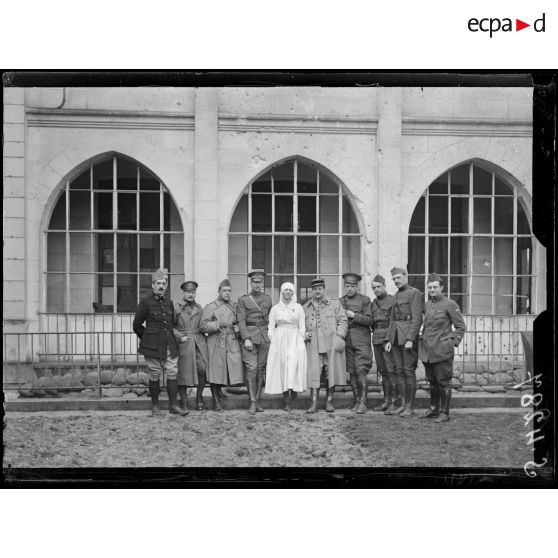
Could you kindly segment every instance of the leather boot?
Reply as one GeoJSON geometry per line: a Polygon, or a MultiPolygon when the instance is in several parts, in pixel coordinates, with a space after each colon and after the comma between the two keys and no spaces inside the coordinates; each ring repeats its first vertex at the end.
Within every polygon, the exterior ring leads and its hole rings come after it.
{"type": "Polygon", "coordinates": [[[444,387],[440,388],[441,394],[441,411],[439,415],[434,422],[439,423],[446,422],[450,420],[449,413],[450,406],[452,393],[452,387],[444,387]]]}
{"type": "Polygon", "coordinates": [[[362,375],[359,377],[360,399],[359,404],[355,414],[365,414],[367,410],[367,379],[366,375],[362,375]]]}
{"type": "Polygon", "coordinates": [[[159,382],[157,379],[156,381],[150,380],[148,388],[151,399],[152,405],[152,416],[157,417],[162,415],[161,410],[159,404],[159,382]]]}
{"type": "Polygon", "coordinates": [[[188,410],[187,401],[187,386],[179,385],[178,388],[178,392],[180,399],[180,406],[183,410],[187,411],[188,410]]]}
{"type": "Polygon", "coordinates": [[[394,378],[390,375],[387,382],[388,388],[388,403],[389,403],[388,407],[384,412],[385,415],[393,415],[396,408],[396,403],[397,399],[396,394],[396,384],[394,378]]]}
{"type": "Polygon", "coordinates": [[[188,411],[183,410],[179,405],[178,407],[177,398],[178,390],[177,383],[176,379],[172,380],[168,379],[167,382],[167,391],[169,402],[169,410],[170,414],[176,414],[174,415],[184,416],[188,414],[188,411]]]}
{"type": "Polygon", "coordinates": [[[335,385],[329,387],[329,382],[327,385],[327,389],[326,394],[327,392],[326,406],[325,408],[326,412],[330,412],[330,413],[334,412],[333,401],[333,397],[335,390],[335,385]]]}
{"type": "Polygon", "coordinates": [[[440,390],[438,384],[430,383],[430,409],[425,413],[418,418],[422,419],[435,418],[439,416],[440,410],[440,390]]]}
{"type": "Polygon", "coordinates": [[[406,378],[406,406],[404,410],[399,416],[408,417],[414,415],[415,397],[417,386],[416,382],[416,378],[406,378]]]}
{"type": "Polygon", "coordinates": [[[257,378],[256,379],[256,412],[264,412],[264,408],[261,406],[260,401],[262,391],[264,382],[263,383],[263,378],[259,377],[257,378]]]}
{"type": "Polygon", "coordinates": [[[291,411],[290,402],[290,395],[289,390],[283,392],[283,401],[284,405],[283,410],[287,412],[289,412],[291,411]]]}
{"type": "Polygon", "coordinates": [[[406,406],[406,385],[404,377],[397,380],[396,388],[397,390],[397,395],[399,399],[399,405],[395,409],[393,413],[395,415],[399,415],[405,410],[406,406]]]}
{"type": "Polygon", "coordinates": [[[350,384],[354,399],[354,403],[350,410],[355,413],[359,405],[359,401],[360,397],[359,389],[358,376],[351,374],[350,377],[350,384]]]}
{"type": "Polygon", "coordinates": [[[374,407],[374,411],[386,411],[389,406],[389,395],[390,387],[388,378],[384,375],[382,378],[382,385],[384,396],[384,400],[382,404],[378,406],[374,407]]]}
{"type": "Polygon", "coordinates": [[[247,381],[248,393],[249,391],[250,404],[248,410],[249,414],[255,414],[257,406],[256,403],[257,398],[256,379],[248,379],[247,381]]]}
{"type": "Polygon", "coordinates": [[[318,399],[319,393],[319,388],[310,388],[311,401],[311,405],[307,411],[307,413],[311,413],[312,414],[317,412],[318,399]]]}
{"type": "Polygon", "coordinates": [[[198,384],[196,390],[196,406],[198,411],[206,410],[203,397],[203,391],[205,387],[206,381],[205,375],[198,374],[198,384]]]}
{"type": "Polygon", "coordinates": [[[228,399],[228,396],[224,393],[223,392],[221,386],[217,384],[216,386],[217,390],[217,395],[219,399],[224,399],[222,400],[228,399]]]}
{"type": "Polygon", "coordinates": [[[211,390],[214,408],[215,411],[219,412],[223,411],[223,410],[220,404],[220,401],[218,388],[219,386],[215,384],[210,384],[210,388],[211,390]]]}

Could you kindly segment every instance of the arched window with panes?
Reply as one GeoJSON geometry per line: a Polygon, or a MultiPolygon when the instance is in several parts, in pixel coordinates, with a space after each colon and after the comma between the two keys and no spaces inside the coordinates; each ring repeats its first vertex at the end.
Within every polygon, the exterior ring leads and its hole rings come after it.
{"type": "Polygon", "coordinates": [[[361,236],[356,216],[344,187],[339,181],[324,169],[308,161],[296,158],[279,163],[251,182],[237,204],[230,223],[228,245],[228,276],[233,285],[233,291],[238,295],[245,292],[248,286],[246,275],[251,268],[260,268],[266,271],[265,289],[277,303],[281,284],[286,281],[294,283],[298,299],[302,302],[310,296],[312,279],[319,275],[325,279],[327,292],[338,297],[342,289],[340,274],[346,271],[362,272],[362,247],[361,236]]]}
{"type": "Polygon", "coordinates": [[[411,219],[408,242],[408,267],[411,284],[425,292],[425,274],[437,271],[445,280],[447,294],[459,303],[464,314],[479,315],[508,315],[534,313],[535,285],[533,267],[534,243],[524,203],[517,190],[494,172],[473,161],[453,168],[436,179],[423,194],[418,203],[411,219]]]}
{"type": "Polygon", "coordinates": [[[139,299],[151,291],[151,272],[160,267],[168,268],[171,292],[181,282],[184,272],[183,231],[180,216],[168,190],[152,172],[134,160],[124,156],[111,154],[100,159],[93,160],[81,167],[63,184],[49,219],[46,231],[46,313],[130,313],[135,311],[139,299]]]}

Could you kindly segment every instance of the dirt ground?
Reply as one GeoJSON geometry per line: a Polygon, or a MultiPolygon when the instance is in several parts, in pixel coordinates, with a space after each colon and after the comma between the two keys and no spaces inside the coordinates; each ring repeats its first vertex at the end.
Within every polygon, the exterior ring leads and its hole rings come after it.
{"type": "Polygon", "coordinates": [[[449,423],[437,424],[428,420],[390,417],[370,412],[365,415],[355,415],[347,410],[309,415],[297,410],[287,414],[280,410],[268,410],[264,413],[252,416],[243,411],[228,411],[221,413],[192,411],[186,418],[165,414],[159,418],[152,418],[149,413],[138,411],[115,411],[8,413],[4,431],[4,467],[200,467],[239,466],[278,467],[300,466],[339,467],[352,466],[375,467],[426,466],[461,467],[522,467],[532,456],[526,442],[522,413],[507,411],[460,410],[455,410],[449,423]]]}

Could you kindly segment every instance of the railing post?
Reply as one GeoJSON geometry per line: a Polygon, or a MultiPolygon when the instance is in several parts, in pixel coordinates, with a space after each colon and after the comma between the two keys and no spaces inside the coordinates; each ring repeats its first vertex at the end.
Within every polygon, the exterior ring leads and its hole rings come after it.
{"type": "Polygon", "coordinates": [[[97,364],[98,380],[98,384],[99,398],[102,398],[102,394],[101,373],[101,365],[100,348],[99,333],[97,333],[97,364]]]}

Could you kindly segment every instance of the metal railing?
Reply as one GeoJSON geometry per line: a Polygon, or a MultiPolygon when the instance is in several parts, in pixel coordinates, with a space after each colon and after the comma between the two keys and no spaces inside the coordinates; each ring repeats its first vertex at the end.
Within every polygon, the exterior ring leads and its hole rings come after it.
{"type": "MultiPolygon", "coordinates": [[[[50,378],[53,390],[79,390],[96,387],[101,394],[103,388],[121,387],[122,375],[126,378],[127,385],[141,386],[146,384],[145,377],[140,374],[145,368],[144,361],[137,352],[138,340],[131,327],[133,315],[109,314],[97,315],[50,315],[44,326],[49,326],[55,330],[36,333],[3,333],[3,389],[35,389],[48,388],[50,378]],[[130,384],[131,374],[135,374],[137,382],[130,384]],[[117,371],[119,383],[115,384],[114,379],[117,371]],[[76,385],[68,382],[69,374],[76,385]],[[94,373],[97,381],[91,386],[94,373]]],[[[479,317],[465,316],[469,328],[456,352],[454,363],[454,377],[463,385],[505,384],[511,381],[522,381],[525,376],[525,354],[521,333],[532,330],[533,316],[487,316],[479,317]]]]}

